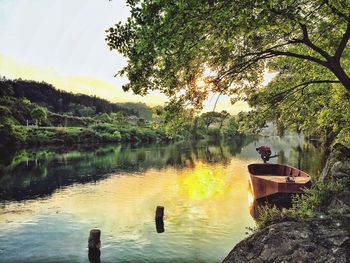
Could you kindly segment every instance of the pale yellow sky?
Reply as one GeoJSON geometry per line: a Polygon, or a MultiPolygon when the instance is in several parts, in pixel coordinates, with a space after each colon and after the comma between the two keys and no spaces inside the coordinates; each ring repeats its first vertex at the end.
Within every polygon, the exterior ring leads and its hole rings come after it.
{"type": "MultiPolygon", "coordinates": [[[[113,102],[143,102],[151,106],[163,105],[167,101],[167,97],[159,92],[152,91],[146,96],[135,95],[131,92],[124,92],[120,86],[110,81],[92,76],[76,75],[64,75],[54,68],[45,68],[34,65],[22,63],[16,61],[10,57],[0,53],[0,63],[1,75],[11,79],[21,78],[40,82],[43,81],[52,84],[55,88],[75,93],[80,93],[90,95],[95,95],[113,102]]],[[[246,102],[240,101],[232,105],[228,96],[220,96],[216,107],[216,111],[226,110],[232,114],[236,114],[240,112],[249,110],[249,107],[246,102]]],[[[218,94],[210,94],[209,98],[205,103],[203,111],[212,111],[218,94]]],[[[267,84],[269,80],[271,80],[274,75],[273,73],[266,73],[265,76],[264,84],[267,84]]]]}
{"type": "Polygon", "coordinates": [[[1,75],[11,79],[19,78],[38,81],[43,81],[52,84],[55,88],[75,93],[81,93],[89,95],[95,95],[113,102],[143,102],[151,106],[154,106],[162,104],[166,101],[166,97],[159,93],[154,92],[144,97],[128,92],[124,92],[121,87],[112,82],[101,78],[99,79],[92,76],[76,75],[65,75],[61,73],[56,69],[52,68],[44,68],[33,65],[21,63],[7,56],[0,54],[0,63],[1,75]]]}
{"type": "MultiPolygon", "coordinates": [[[[116,52],[110,52],[105,41],[105,30],[113,25],[118,21],[125,21],[129,14],[125,1],[67,0],[0,0],[0,34],[2,38],[0,42],[0,74],[10,79],[19,78],[47,82],[59,89],[75,93],[81,93],[89,95],[95,95],[113,102],[143,102],[151,106],[162,105],[167,101],[167,97],[159,92],[152,92],[148,95],[143,97],[129,92],[124,92],[121,87],[127,82],[126,78],[114,77],[115,73],[126,65],[126,59],[116,52]]],[[[244,101],[231,105],[229,97],[221,96],[216,107],[217,111],[226,110],[234,115],[243,110],[248,110],[248,106],[244,101]]],[[[212,111],[218,94],[211,95],[205,104],[204,111],[212,111]]]]}

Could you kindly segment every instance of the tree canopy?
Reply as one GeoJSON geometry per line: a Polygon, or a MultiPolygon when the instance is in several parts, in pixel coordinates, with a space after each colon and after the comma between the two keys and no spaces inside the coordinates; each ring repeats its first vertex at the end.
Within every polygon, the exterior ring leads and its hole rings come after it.
{"type": "Polygon", "coordinates": [[[144,95],[150,90],[158,89],[170,96],[180,96],[199,106],[208,95],[208,90],[233,96],[233,100],[247,98],[260,84],[265,70],[271,62],[280,57],[287,57],[307,65],[311,64],[319,70],[327,72],[326,76],[305,76],[304,82],[297,85],[307,85],[325,83],[341,83],[349,93],[350,89],[349,71],[346,66],[349,61],[349,52],[347,45],[350,35],[350,2],[346,0],[263,0],[259,1],[247,0],[179,0],[175,1],[143,0],[127,0],[132,12],[126,23],[119,23],[109,29],[106,39],[111,49],[116,49],[128,58],[128,65],[118,73],[128,77],[130,82],[122,88],[144,95]],[[196,81],[208,67],[211,72],[210,76],[206,76],[205,87],[198,87],[196,81]]]}
{"type": "Polygon", "coordinates": [[[33,119],[38,121],[40,123],[42,121],[47,119],[47,110],[46,108],[40,107],[39,106],[35,108],[31,111],[31,115],[33,119]]]}
{"type": "Polygon", "coordinates": [[[211,92],[229,95],[233,101],[247,100],[254,111],[241,115],[250,121],[241,127],[251,130],[258,130],[265,125],[266,120],[275,120],[281,131],[287,126],[293,130],[326,135],[330,133],[337,133],[345,129],[350,117],[345,114],[350,88],[350,52],[348,45],[350,34],[350,2],[346,0],[244,0],[127,0],[131,13],[126,23],[119,23],[107,30],[106,40],[111,49],[115,49],[128,58],[128,64],[117,74],[126,75],[130,81],[122,88],[142,95],[151,90],[159,90],[170,97],[180,99],[185,105],[200,108],[211,92]],[[266,88],[262,84],[264,73],[269,70],[277,72],[277,76],[266,88]],[[199,85],[198,79],[205,80],[199,85]]]}

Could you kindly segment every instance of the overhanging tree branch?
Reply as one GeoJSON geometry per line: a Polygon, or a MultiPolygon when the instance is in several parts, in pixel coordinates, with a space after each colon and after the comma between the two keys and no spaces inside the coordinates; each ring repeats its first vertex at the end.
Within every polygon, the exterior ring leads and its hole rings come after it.
{"type": "Polygon", "coordinates": [[[256,63],[262,60],[264,60],[278,56],[285,56],[292,57],[300,59],[302,59],[314,62],[327,68],[329,68],[329,66],[326,61],[324,61],[318,58],[312,56],[295,53],[288,51],[283,51],[271,49],[269,49],[259,52],[246,54],[241,57],[242,58],[255,55],[255,56],[247,60],[234,65],[234,66],[224,72],[222,72],[216,79],[217,84],[219,82],[225,77],[232,74],[238,74],[244,71],[252,66],[256,63]]]}
{"type": "Polygon", "coordinates": [[[277,97],[282,96],[284,97],[280,100],[284,100],[287,96],[292,94],[300,90],[304,90],[307,87],[314,84],[329,84],[340,83],[340,81],[332,80],[314,80],[312,81],[308,81],[297,85],[282,91],[276,94],[274,94],[273,98],[279,98],[277,97]]]}
{"type": "Polygon", "coordinates": [[[345,33],[344,33],[342,38],[336,51],[334,57],[337,61],[339,61],[343,53],[344,49],[345,49],[350,38],[350,17],[346,20],[348,21],[347,26],[345,33]]]}
{"type": "Polygon", "coordinates": [[[288,51],[270,50],[268,50],[268,52],[277,56],[284,56],[297,58],[306,60],[311,61],[326,67],[328,68],[327,62],[320,59],[312,56],[295,53],[288,51]]]}
{"type": "MultiPolygon", "coordinates": [[[[283,103],[283,102],[287,97],[296,93],[299,91],[302,91],[302,93],[295,101],[294,99],[295,102],[299,100],[303,97],[305,97],[304,90],[311,85],[318,84],[322,84],[326,83],[330,84],[337,83],[341,83],[340,81],[332,80],[312,80],[314,81],[309,81],[299,84],[272,96],[270,102],[274,100],[275,99],[274,105],[277,106],[283,103]],[[278,97],[278,96],[283,96],[279,98],[278,97]]],[[[267,107],[266,112],[270,109],[268,108],[267,107]]]]}
{"type": "Polygon", "coordinates": [[[327,60],[331,57],[327,52],[318,46],[313,43],[310,38],[308,32],[306,24],[300,23],[299,24],[302,30],[303,35],[303,39],[299,41],[309,47],[313,50],[320,54],[322,56],[327,60]]]}

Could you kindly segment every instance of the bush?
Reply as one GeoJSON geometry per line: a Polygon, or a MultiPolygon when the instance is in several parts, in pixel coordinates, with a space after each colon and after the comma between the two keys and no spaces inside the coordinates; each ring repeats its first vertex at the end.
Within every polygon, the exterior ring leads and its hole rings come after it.
{"type": "Polygon", "coordinates": [[[119,131],[115,131],[113,134],[113,138],[114,137],[116,141],[120,141],[121,139],[121,135],[119,131]]]}
{"type": "Polygon", "coordinates": [[[42,144],[72,143],[95,142],[149,142],[159,140],[166,140],[167,138],[164,133],[164,132],[147,127],[124,126],[115,125],[106,123],[93,125],[89,128],[77,127],[34,127],[16,126],[11,123],[6,126],[2,125],[0,129],[3,138],[5,138],[4,144],[13,143],[42,144]]]}
{"type": "Polygon", "coordinates": [[[27,131],[25,127],[21,126],[16,126],[12,124],[8,123],[3,124],[5,125],[0,125],[0,134],[1,140],[5,143],[11,143],[15,144],[20,143],[25,143],[27,138],[27,131]]]}
{"type": "Polygon", "coordinates": [[[118,130],[118,127],[115,125],[107,123],[100,123],[98,124],[92,125],[91,128],[96,131],[99,132],[105,132],[112,133],[118,130]]]}
{"type": "Polygon", "coordinates": [[[28,134],[27,143],[32,144],[42,144],[51,143],[51,140],[55,138],[55,133],[54,129],[40,128],[30,127],[32,128],[28,128],[28,134]]]}
{"type": "Polygon", "coordinates": [[[239,126],[234,117],[232,117],[226,122],[222,128],[221,133],[223,138],[228,139],[234,138],[235,136],[239,134],[238,132],[239,126]]]}

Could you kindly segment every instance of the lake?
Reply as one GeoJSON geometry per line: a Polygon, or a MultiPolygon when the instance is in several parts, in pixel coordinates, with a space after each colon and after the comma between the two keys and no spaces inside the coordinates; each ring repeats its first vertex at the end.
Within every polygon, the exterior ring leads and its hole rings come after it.
{"type": "Polygon", "coordinates": [[[87,243],[90,229],[97,228],[101,229],[101,262],[221,262],[233,247],[250,233],[248,229],[255,227],[255,222],[251,215],[252,197],[249,188],[247,165],[254,162],[262,162],[254,149],[261,145],[269,145],[279,156],[270,162],[275,163],[286,163],[306,171],[315,177],[322,168],[323,158],[322,150],[298,136],[287,136],[283,138],[278,137],[240,138],[227,142],[206,143],[202,142],[196,144],[190,143],[135,145],[105,145],[18,149],[4,148],[0,150],[0,262],[88,262],[87,243]],[[155,223],[155,210],[158,205],[165,206],[164,232],[158,234],[155,223]]]}

